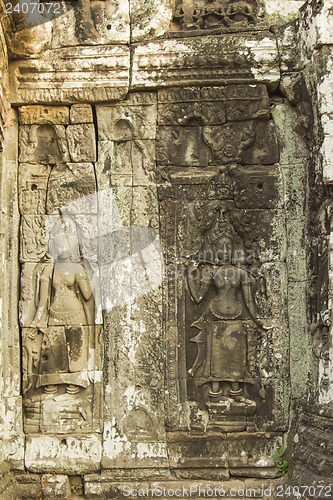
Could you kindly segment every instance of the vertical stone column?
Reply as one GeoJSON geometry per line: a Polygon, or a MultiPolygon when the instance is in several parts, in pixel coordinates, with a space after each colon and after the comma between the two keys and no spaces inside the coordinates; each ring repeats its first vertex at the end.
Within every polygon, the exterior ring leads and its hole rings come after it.
{"type": "Polygon", "coordinates": [[[155,145],[157,106],[155,93],[132,94],[123,102],[110,105],[97,106],[98,148],[97,180],[99,192],[100,217],[99,222],[102,299],[106,329],[106,356],[105,371],[106,377],[104,427],[104,452],[102,464],[104,469],[129,468],[163,467],[167,464],[164,422],[164,351],[161,325],[162,317],[161,304],[162,259],[159,242],[159,220],[155,171],[155,145]]]}
{"type": "Polygon", "coordinates": [[[0,460],[9,461],[14,469],[23,469],[24,443],[22,427],[22,403],[20,393],[20,337],[17,317],[18,301],[18,232],[19,226],[17,180],[17,122],[16,113],[10,109],[8,102],[8,77],[7,50],[2,25],[0,31],[1,76],[0,93],[0,203],[1,208],[0,221],[1,232],[0,236],[1,260],[0,285],[0,365],[1,369],[0,378],[0,460]]]}
{"type": "Polygon", "coordinates": [[[304,72],[314,114],[313,129],[311,136],[311,158],[309,172],[309,235],[309,258],[312,268],[312,276],[309,286],[309,314],[312,322],[311,331],[313,335],[312,368],[310,375],[310,388],[306,403],[302,410],[300,425],[295,438],[297,444],[295,454],[297,463],[295,479],[308,484],[312,481],[321,481],[332,484],[333,458],[330,444],[333,438],[333,396],[332,299],[333,295],[332,274],[332,206],[333,184],[333,126],[332,115],[333,69],[333,29],[332,2],[319,2],[312,0],[305,3],[300,12],[300,36],[303,59],[305,63],[304,72]]]}
{"type": "MultiPolygon", "coordinates": [[[[98,199],[94,164],[96,160],[95,130],[91,105],[65,106],[23,106],[19,108],[19,172],[20,248],[19,257],[21,266],[19,316],[21,329],[22,363],[23,424],[26,437],[25,466],[29,471],[48,472],[51,466],[56,472],[71,473],[91,472],[99,469],[101,452],[101,397],[103,338],[100,313],[97,224],[98,218],[98,199]]],[[[15,352],[19,352],[19,343],[17,339],[15,352]]]]}

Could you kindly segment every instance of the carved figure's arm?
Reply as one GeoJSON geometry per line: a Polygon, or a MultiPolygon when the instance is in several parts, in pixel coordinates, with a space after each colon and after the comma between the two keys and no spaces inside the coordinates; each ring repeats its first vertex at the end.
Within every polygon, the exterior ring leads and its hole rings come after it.
{"type": "Polygon", "coordinates": [[[241,277],[241,282],[242,290],[245,302],[248,309],[253,320],[260,329],[267,330],[274,328],[271,326],[267,326],[262,323],[258,317],[256,308],[254,298],[252,287],[252,283],[245,271],[244,272],[244,276],[241,277]]]}
{"type": "Polygon", "coordinates": [[[43,272],[40,278],[38,304],[35,316],[33,322],[37,326],[39,326],[42,319],[44,315],[47,311],[48,302],[50,289],[50,278],[52,269],[48,266],[43,272]]]}
{"type": "Polygon", "coordinates": [[[80,291],[84,299],[87,301],[90,299],[93,293],[93,289],[92,285],[94,285],[93,280],[95,279],[95,275],[91,282],[89,281],[87,276],[86,273],[81,272],[78,276],[77,274],[77,283],[80,291]]]}
{"type": "Polygon", "coordinates": [[[194,277],[193,274],[198,273],[197,266],[189,266],[188,273],[188,283],[190,291],[192,297],[195,301],[197,303],[201,302],[205,296],[212,282],[212,277],[210,269],[206,267],[202,270],[201,277],[194,277]]]}

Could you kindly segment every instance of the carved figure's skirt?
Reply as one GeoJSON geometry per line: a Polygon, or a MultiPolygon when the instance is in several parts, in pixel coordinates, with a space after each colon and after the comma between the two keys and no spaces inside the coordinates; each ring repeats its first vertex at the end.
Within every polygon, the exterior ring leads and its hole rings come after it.
{"type": "Polygon", "coordinates": [[[87,382],[86,377],[82,377],[81,374],[87,372],[88,358],[88,343],[89,327],[49,327],[43,331],[43,339],[41,349],[41,357],[39,365],[39,374],[37,387],[52,384],[72,384],[87,387],[87,382]]]}
{"type": "Polygon", "coordinates": [[[247,338],[242,321],[232,320],[226,321],[214,321],[206,322],[200,321],[200,333],[190,340],[198,344],[198,356],[202,355],[202,360],[198,359],[194,363],[197,367],[193,375],[207,382],[216,380],[223,381],[243,381],[249,377],[247,366],[247,338]]]}

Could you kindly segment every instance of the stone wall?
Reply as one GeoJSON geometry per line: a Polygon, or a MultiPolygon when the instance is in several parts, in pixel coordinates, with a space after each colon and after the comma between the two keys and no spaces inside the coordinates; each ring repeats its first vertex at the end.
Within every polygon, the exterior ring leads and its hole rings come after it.
{"type": "Polygon", "coordinates": [[[75,5],[65,3],[42,19],[14,12],[3,16],[3,151],[1,175],[2,211],[2,370],[1,457],[15,472],[18,496],[109,498],[128,498],[128,488],[190,488],[194,483],[205,489],[224,486],[229,493],[255,487],[259,498],[264,498],[263,484],[275,495],[277,485],[329,481],[332,463],[329,440],[323,433],[331,431],[332,380],[331,359],[331,159],[330,86],[331,64],[330,6],[323,2],[245,0],[164,0],[154,2],[79,0],[75,5]],[[285,463],[275,457],[279,449],[285,463]]]}

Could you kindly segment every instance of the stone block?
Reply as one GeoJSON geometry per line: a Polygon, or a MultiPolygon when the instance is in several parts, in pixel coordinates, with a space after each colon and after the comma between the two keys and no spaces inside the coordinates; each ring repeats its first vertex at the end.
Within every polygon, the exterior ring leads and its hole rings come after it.
{"type": "Polygon", "coordinates": [[[225,102],[224,87],[208,87],[200,89],[195,87],[190,88],[175,88],[168,90],[160,90],[158,93],[158,125],[179,125],[196,127],[203,124],[210,125],[224,124],[226,121],[225,102]]]}
{"type": "Polygon", "coordinates": [[[32,163],[53,165],[54,164],[69,161],[69,155],[68,146],[65,129],[64,125],[56,125],[46,124],[38,125],[21,125],[19,132],[19,149],[20,153],[19,158],[20,162],[31,164],[32,163]]]}
{"type": "Polygon", "coordinates": [[[323,2],[319,3],[313,0],[305,3],[300,10],[300,28],[302,35],[303,52],[310,60],[314,50],[326,45],[331,45],[333,42],[333,21],[330,9],[330,2],[323,2]]]}
{"type": "Polygon", "coordinates": [[[92,109],[91,105],[87,104],[73,104],[70,109],[70,124],[74,124],[93,123],[93,116],[92,109]]]}
{"type": "Polygon", "coordinates": [[[163,35],[168,31],[172,16],[173,13],[172,4],[169,0],[159,0],[159,2],[146,3],[139,0],[131,0],[131,40],[135,42],[141,40],[154,39],[163,35]]]}
{"type": "Polygon", "coordinates": [[[85,123],[86,124],[69,125],[66,130],[66,134],[68,141],[69,151],[72,162],[96,162],[96,147],[95,132],[94,125],[85,123]]]}
{"type": "Polygon", "coordinates": [[[111,0],[105,1],[94,0],[86,10],[83,6],[69,9],[62,15],[52,20],[53,35],[52,38],[52,48],[57,48],[82,45],[95,45],[105,46],[119,44],[126,44],[130,42],[129,0],[118,0],[118,4],[114,4],[111,0]]]}
{"type": "Polygon", "coordinates": [[[19,123],[22,125],[44,124],[61,125],[67,125],[69,122],[69,108],[65,106],[21,106],[18,108],[19,116],[19,123]]]}
{"type": "MultiPolygon", "coordinates": [[[[38,58],[10,62],[10,91],[11,95],[10,102],[18,104],[48,104],[82,102],[107,102],[111,100],[117,100],[125,97],[128,91],[129,81],[130,49],[125,45],[114,46],[110,45],[102,46],[87,46],[67,47],[57,50],[46,51],[38,58]]],[[[67,34],[64,29],[62,15],[58,19],[62,31],[67,34]]]]}
{"type": "Polygon", "coordinates": [[[76,163],[58,164],[53,168],[49,178],[47,201],[46,205],[48,214],[51,214],[60,212],[72,214],[90,214],[97,213],[97,190],[94,166],[90,163],[83,163],[80,162],[76,163]]]}
{"type": "Polygon", "coordinates": [[[39,165],[22,163],[19,166],[18,182],[19,188],[19,206],[21,215],[42,215],[46,214],[46,202],[49,176],[51,171],[51,167],[47,165],[37,164],[39,165]]]}
{"type": "Polygon", "coordinates": [[[48,246],[50,232],[56,220],[53,216],[32,216],[22,216],[20,230],[20,261],[23,262],[36,262],[34,263],[51,260],[48,252],[48,246]]]}
{"type": "Polygon", "coordinates": [[[26,437],[26,442],[25,465],[28,470],[34,472],[43,472],[47,473],[51,470],[55,473],[77,475],[94,472],[100,470],[100,461],[102,448],[100,438],[92,433],[80,436],[65,436],[61,437],[51,436],[36,436],[30,435],[26,437]]]}
{"type": "Polygon", "coordinates": [[[270,104],[266,85],[229,85],[225,87],[226,113],[227,121],[241,121],[255,119],[269,119],[270,115],[270,104]]]}
{"type": "Polygon", "coordinates": [[[282,203],[281,199],[282,191],[282,181],[281,174],[277,166],[265,166],[257,165],[255,166],[238,166],[233,168],[231,172],[234,182],[234,198],[236,207],[241,208],[268,209],[281,207],[282,203]]]}
{"type": "Polygon", "coordinates": [[[155,139],[156,135],[156,116],[157,112],[156,97],[153,93],[134,93],[129,95],[125,102],[118,104],[103,106],[96,106],[97,113],[98,133],[99,140],[104,141],[110,140],[117,141],[155,139]]]}
{"type": "Polygon", "coordinates": [[[98,146],[98,161],[96,164],[96,173],[99,187],[105,187],[110,186],[114,187],[121,186],[155,186],[156,179],[155,140],[129,140],[127,141],[99,141],[98,146]]]}
{"type": "Polygon", "coordinates": [[[218,165],[234,163],[251,164],[273,164],[278,162],[279,154],[277,139],[273,122],[254,121],[232,122],[219,126],[215,125],[191,127],[183,126],[158,126],[157,146],[157,161],[159,165],[196,166],[218,165]]]}
{"type": "Polygon", "coordinates": [[[140,89],[165,86],[183,86],[215,84],[222,82],[235,83],[264,83],[273,89],[277,87],[280,77],[278,54],[275,37],[270,32],[250,33],[242,34],[226,34],[215,36],[210,35],[173,40],[163,40],[140,44],[134,48],[133,63],[133,76],[132,83],[133,89],[140,89]]]}
{"type": "Polygon", "coordinates": [[[41,474],[32,474],[27,472],[23,474],[15,474],[15,478],[18,484],[17,487],[17,494],[18,498],[30,500],[34,500],[42,495],[41,474]]]}
{"type": "Polygon", "coordinates": [[[42,485],[43,496],[49,500],[63,499],[69,499],[71,495],[71,491],[69,479],[67,475],[53,474],[43,474],[41,479],[42,485]]]}

